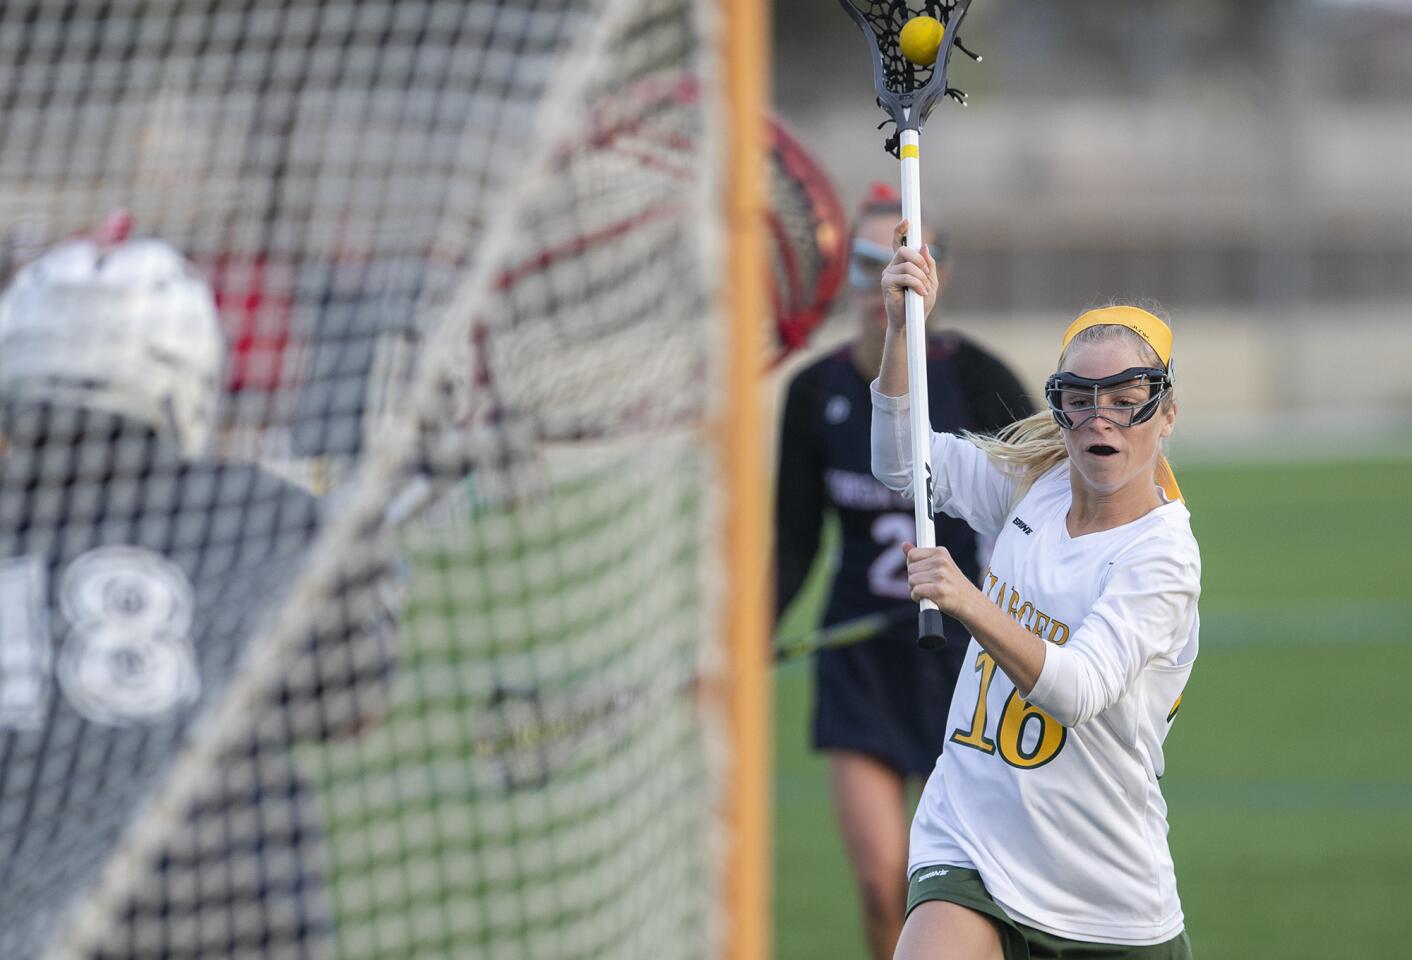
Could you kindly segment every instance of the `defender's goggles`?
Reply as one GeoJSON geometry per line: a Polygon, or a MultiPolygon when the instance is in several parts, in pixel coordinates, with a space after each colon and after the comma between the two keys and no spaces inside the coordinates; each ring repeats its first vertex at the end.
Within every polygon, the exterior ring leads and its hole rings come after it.
{"type": "Polygon", "coordinates": [[[1055,373],[1046,380],[1045,394],[1048,405],[1058,425],[1065,430],[1075,430],[1096,418],[1101,418],[1119,427],[1130,427],[1146,422],[1155,414],[1162,400],[1172,389],[1172,381],[1168,372],[1158,368],[1134,367],[1105,378],[1089,379],[1066,372],[1055,373]]]}
{"type": "MultiPolygon", "coordinates": [[[[850,286],[858,290],[874,290],[878,287],[881,273],[892,260],[893,254],[891,247],[862,237],[857,237],[852,241],[849,277],[850,286]]],[[[934,259],[938,256],[938,248],[928,245],[934,259]]]]}
{"type": "Polygon", "coordinates": [[[864,290],[877,287],[883,270],[892,259],[893,253],[890,247],[862,237],[857,237],[852,241],[849,277],[850,286],[855,289],[864,290]]]}

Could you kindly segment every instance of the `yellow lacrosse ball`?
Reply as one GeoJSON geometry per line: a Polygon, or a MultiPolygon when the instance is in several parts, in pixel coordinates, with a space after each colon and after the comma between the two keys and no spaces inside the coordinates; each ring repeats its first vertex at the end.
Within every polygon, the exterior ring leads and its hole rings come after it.
{"type": "Polygon", "coordinates": [[[900,50],[904,57],[914,64],[921,66],[928,66],[934,63],[943,38],[944,25],[934,17],[923,15],[910,19],[902,28],[899,35],[900,50]]]}

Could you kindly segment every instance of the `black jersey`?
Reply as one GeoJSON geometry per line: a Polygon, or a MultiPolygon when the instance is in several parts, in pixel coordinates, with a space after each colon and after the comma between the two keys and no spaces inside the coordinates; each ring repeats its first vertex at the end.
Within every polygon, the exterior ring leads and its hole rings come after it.
{"type": "MultiPolygon", "coordinates": [[[[847,345],[801,371],[790,384],[781,432],[776,508],[777,560],[777,611],[782,611],[797,594],[817,553],[824,514],[833,511],[840,521],[841,544],[824,622],[838,623],[911,604],[902,542],[915,540],[914,506],[873,478],[871,467],[871,380],[858,371],[847,345]]],[[[923,772],[935,759],[956,672],[966,645],[964,627],[947,618],[948,646],[938,655],[917,650],[915,617],[903,616],[891,631],[871,642],[818,654],[819,685],[815,727],[815,745],[858,748],[908,771],[923,772]],[[933,717],[927,702],[940,701],[939,717],[933,717]],[[908,716],[909,704],[928,717],[908,716]]],[[[928,339],[929,402],[932,430],[989,432],[1033,412],[1033,406],[1013,374],[998,360],[961,336],[945,334],[928,339]]],[[[978,575],[977,537],[964,522],[936,514],[936,543],[948,549],[962,570],[973,579],[978,575]]]]}
{"type": "MultiPolygon", "coordinates": [[[[310,494],[251,465],[183,462],[178,451],[138,427],[108,415],[41,407],[7,412],[8,449],[0,458],[0,957],[25,959],[43,949],[97,878],[121,834],[160,785],[192,722],[225,693],[252,640],[279,606],[319,530],[318,504],[310,494]]],[[[327,657],[334,642],[339,670],[318,672],[313,697],[307,678],[272,694],[271,711],[288,713],[287,742],[275,747],[255,733],[209,777],[183,823],[164,824],[165,846],[148,877],[134,879],[128,926],[100,956],[148,956],[128,939],[145,919],[147,932],[204,916],[206,942],[173,936],[162,957],[234,956],[265,943],[277,955],[304,956],[330,925],[319,886],[320,843],[311,801],[287,749],[296,739],[332,735],[378,709],[392,661],[386,623],[363,623],[312,640],[292,660],[327,657]],[[220,922],[219,911],[240,919],[235,927],[220,922]]],[[[290,677],[311,676],[292,662],[290,677]]]]}

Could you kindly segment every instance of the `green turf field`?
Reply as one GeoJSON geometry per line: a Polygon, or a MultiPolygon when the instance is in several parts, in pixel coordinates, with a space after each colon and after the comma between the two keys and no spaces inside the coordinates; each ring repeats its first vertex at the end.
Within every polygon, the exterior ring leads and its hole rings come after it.
{"type": "MultiPolygon", "coordinates": [[[[1198,958],[1349,958],[1412,956],[1412,723],[1412,709],[1404,706],[1412,670],[1412,514],[1412,461],[1184,468],[1179,471],[1203,554],[1202,651],[1169,740],[1164,788],[1171,808],[1171,840],[1193,945],[1198,958]]],[[[822,761],[806,750],[810,681],[808,664],[790,664],[776,672],[775,954],[783,960],[865,956],[850,879],[834,826],[822,761]]],[[[811,616],[803,602],[782,630],[793,633],[811,616]]]]}

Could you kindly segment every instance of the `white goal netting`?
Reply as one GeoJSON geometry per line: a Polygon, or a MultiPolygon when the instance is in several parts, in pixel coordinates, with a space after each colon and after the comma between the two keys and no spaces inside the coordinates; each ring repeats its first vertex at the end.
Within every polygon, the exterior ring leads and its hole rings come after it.
{"type": "Polygon", "coordinates": [[[0,958],[421,957],[702,957],[719,941],[719,733],[698,689],[720,664],[721,466],[710,432],[721,405],[725,338],[717,294],[720,208],[709,31],[699,0],[11,0],[0,6],[0,273],[12,282],[0,320],[0,958]],[[128,211],[132,237],[165,241],[194,265],[187,275],[112,235],[97,238],[80,266],[35,257],[97,227],[112,210],[128,211]],[[187,374],[212,358],[199,351],[201,284],[209,284],[225,345],[217,373],[187,374]]]}

